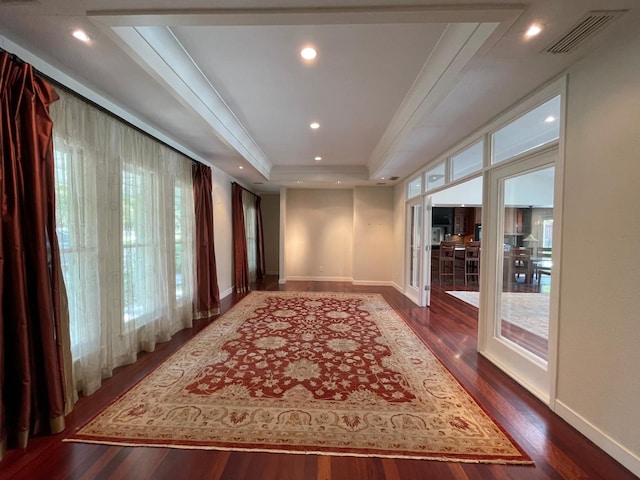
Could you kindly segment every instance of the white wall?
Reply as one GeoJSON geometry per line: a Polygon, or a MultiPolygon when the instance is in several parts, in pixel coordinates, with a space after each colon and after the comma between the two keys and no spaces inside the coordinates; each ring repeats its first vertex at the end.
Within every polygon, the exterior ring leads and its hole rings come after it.
{"type": "Polygon", "coordinates": [[[610,452],[640,476],[640,297],[638,291],[640,256],[640,218],[638,206],[640,199],[640,29],[627,34],[617,45],[589,57],[570,71],[568,85],[564,211],[562,228],[563,244],[560,292],[558,397],[558,411],[581,429],[605,446],[612,441],[610,452]]]}
{"type": "Polygon", "coordinates": [[[392,281],[396,289],[404,293],[405,281],[405,219],[406,203],[405,189],[402,181],[394,187],[393,200],[394,204],[393,223],[393,242],[392,281]]]}
{"type": "Polygon", "coordinates": [[[344,189],[327,190],[323,189],[286,189],[286,207],[285,242],[284,246],[286,278],[290,280],[294,279],[337,280],[352,280],[353,248],[353,191],[344,189]]]}
{"type": "Polygon", "coordinates": [[[364,284],[391,284],[393,264],[393,187],[357,187],[354,192],[353,268],[353,279],[355,283],[364,284]]]}
{"type": "Polygon", "coordinates": [[[221,170],[216,167],[212,167],[212,186],[214,225],[214,243],[218,283],[221,299],[233,292],[233,257],[232,224],[231,185],[234,179],[221,170]]]}

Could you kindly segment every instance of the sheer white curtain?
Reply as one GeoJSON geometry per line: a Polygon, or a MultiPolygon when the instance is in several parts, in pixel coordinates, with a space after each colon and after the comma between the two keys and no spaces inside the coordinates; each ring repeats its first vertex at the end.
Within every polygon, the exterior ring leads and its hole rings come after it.
{"type": "Polygon", "coordinates": [[[81,100],[65,92],[59,92],[61,98],[51,109],[54,127],[57,209],[57,228],[60,240],[64,279],[68,291],[74,379],[76,389],[88,395],[100,386],[102,378],[110,376],[114,368],[135,361],[138,351],[152,351],[157,341],[166,341],[178,330],[192,325],[194,219],[191,161],[81,100]]]}
{"type": "Polygon", "coordinates": [[[249,269],[249,278],[252,283],[256,281],[257,277],[257,211],[256,204],[257,196],[243,189],[242,194],[243,209],[244,213],[245,231],[247,247],[247,257],[249,269]]]}

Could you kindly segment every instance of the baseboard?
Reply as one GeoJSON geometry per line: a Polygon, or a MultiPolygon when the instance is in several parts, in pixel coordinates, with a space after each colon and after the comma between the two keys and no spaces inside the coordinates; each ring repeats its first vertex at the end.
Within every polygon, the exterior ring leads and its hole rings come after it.
{"type": "Polygon", "coordinates": [[[228,289],[221,292],[220,293],[220,298],[222,299],[232,294],[234,290],[234,288],[232,287],[228,289]]]}
{"type": "Polygon", "coordinates": [[[635,475],[640,477],[640,457],[629,450],[609,436],[576,412],[559,400],[555,401],[555,411],[558,415],[583,434],[604,451],[616,460],[635,475]]]}
{"type": "Polygon", "coordinates": [[[378,281],[358,280],[354,280],[352,281],[353,285],[362,286],[393,286],[393,282],[389,281],[378,281]]]}
{"type": "Polygon", "coordinates": [[[285,281],[319,281],[342,282],[348,282],[353,283],[353,279],[350,277],[330,277],[308,276],[287,276],[285,281]]]}

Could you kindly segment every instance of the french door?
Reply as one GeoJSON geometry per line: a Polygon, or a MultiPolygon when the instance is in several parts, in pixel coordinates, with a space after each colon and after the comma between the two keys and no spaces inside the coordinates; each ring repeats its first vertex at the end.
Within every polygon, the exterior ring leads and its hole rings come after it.
{"type": "Polygon", "coordinates": [[[558,262],[560,241],[558,228],[554,228],[554,208],[560,183],[557,178],[555,164],[558,155],[556,149],[493,168],[485,176],[485,205],[483,223],[483,249],[482,294],[479,322],[479,351],[547,404],[554,396],[553,387],[555,379],[558,262]]]}
{"type": "Polygon", "coordinates": [[[431,284],[432,278],[431,273],[432,255],[431,257],[432,243],[432,234],[432,210],[433,208],[431,196],[426,196],[423,203],[424,215],[424,225],[422,239],[423,237],[423,247],[421,250],[423,254],[422,269],[422,276],[423,281],[420,288],[421,292],[421,297],[420,306],[430,306],[431,302],[431,284]]]}
{"type": "Polygon", "coordinates": [[[406,287],[406,295],[414,302],[419,305],[421,304],[422,262],[423,228],[422,198],[418,197],[407,205],[407,248],[404,250],[409,253],[406,262],[407,267],[406,272],[407,276],[406,287]]]}
{"type": "Polygon", "coordinates": [[[430,305],[431,271],[431,244],[432,206],[431,196],[419,198],[408,204],[407,215],[407,237],[408,245],[407,272],[406,293],[409,298],[421,307],[430,305]]]}

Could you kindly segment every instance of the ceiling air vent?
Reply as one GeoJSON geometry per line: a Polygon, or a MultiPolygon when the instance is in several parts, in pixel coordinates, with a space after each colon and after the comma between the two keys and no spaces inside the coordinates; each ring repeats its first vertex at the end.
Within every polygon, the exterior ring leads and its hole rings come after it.
{"type": "Polygon", "coordinates": [[[397,176],[393,176],[388,179],[391,181],[395,181],[399,179],[399,177],[397,176]]]}
{"type": "Polygon", "coordinates": [[[625,12],[625,10],[616,10],[614,11],[594,11],[590,12],[575,25],[565,34],[543,51],[547,53],[557,54],[568,53],[579,47],[583,43],[625,12]]]}

